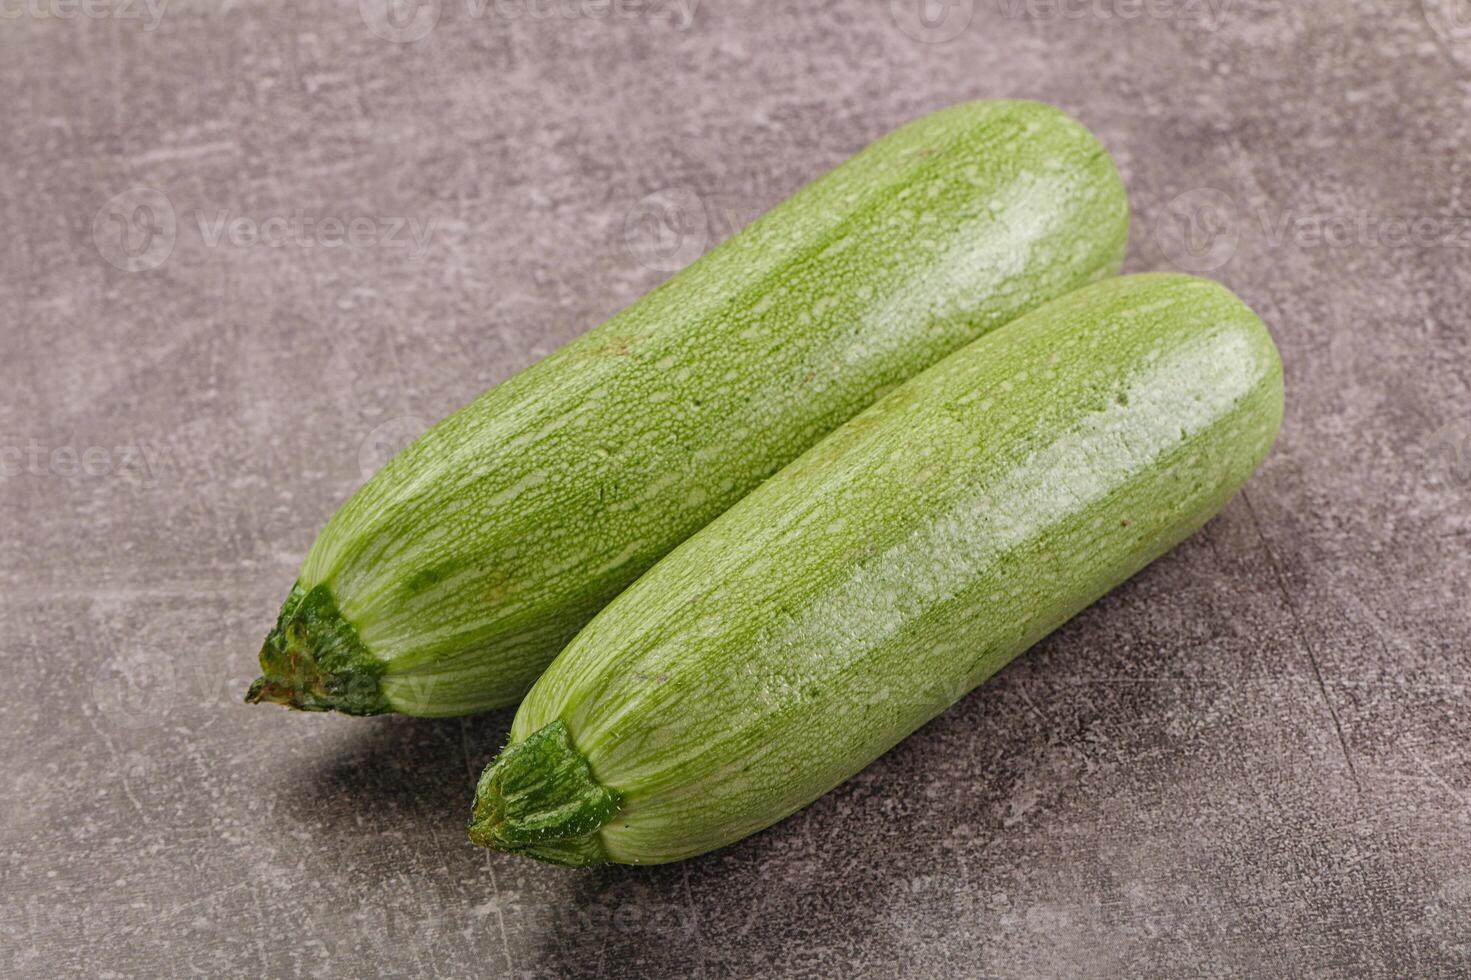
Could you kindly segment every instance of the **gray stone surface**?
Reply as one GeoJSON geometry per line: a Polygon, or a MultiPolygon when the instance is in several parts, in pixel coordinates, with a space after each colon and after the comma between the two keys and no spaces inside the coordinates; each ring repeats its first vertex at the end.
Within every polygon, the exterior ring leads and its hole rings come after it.
{"type": "Polygon", "coordinates": [[[1471,561],[1471,405],[1467,303],[1471,290],[1471,12],[1459,0],[1154,0],[962,0],[925,22],[914,1],[769,5],[668,0],[592,2],[441,0],[388,19],[382,0],[256,0],[222,3],[26,0],[0,17],[0,654],[0,973],[22,975],[863,976],[1465,975],[1471,962],[1471,561]],[[1277,449],[1243,494],[1203,531],[837,791],[775,828],[716,854],[673,867],[570,872],[476,850],[464,838],[472,778],[503,740],[510,713],[445,722],[305,716],[240,704],[259,643],[317,527],[384,455],[420,428],[639,297],[676,266],[903,120],[958,100],[1004,95],[1043,98],[1078,114],[1116,154],[1137,210],[1129,269],[1199,269],[1224,280],[1264,315],[1285,354],[1289,413],[1277,449]]]}

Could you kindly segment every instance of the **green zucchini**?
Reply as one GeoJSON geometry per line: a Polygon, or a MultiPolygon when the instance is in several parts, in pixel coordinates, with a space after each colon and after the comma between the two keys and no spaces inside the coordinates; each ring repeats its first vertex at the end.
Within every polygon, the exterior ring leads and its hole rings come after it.
{"type": "Polygon", "coordinates": [[[804,189],[602,326],[501,384],[431,429],[359,489],[320,532],[260,654],[262,674],[246,699],[349,713],[463,714],[513,703],[588,619],[666,553],[885,391],[968,342],[1052,298],[1118,271],[1127,237],[1128,207],[1121,181],[1105,150],[1083,127],[1053,107],[999,100],[954,106],[902,127],[804,189]]]}
{"type": "Polygon", "coordinates": [[[953,354],[862,412],[677,548],[594,618],[538,680],[516,713],[508,744],[479,780],[470,835],[479,844],[563,864],[656,863],[686,858],[730,843],[782,819],[851,776],[1044,636],[1202,525],[1245,481],[1274,441],[1282,410],[1282,372],[1276,349],[1259,319],[1224,287],[1182,275],[1145,275],[1106,281],[1063,297],[953,354]]]}

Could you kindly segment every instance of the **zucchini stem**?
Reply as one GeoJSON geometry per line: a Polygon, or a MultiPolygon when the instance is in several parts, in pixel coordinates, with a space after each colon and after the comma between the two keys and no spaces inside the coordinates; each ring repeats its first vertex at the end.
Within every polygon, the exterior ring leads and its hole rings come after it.
{"type": "Polygon", "coordinates": [[[356,632],[339,611],[329,587],[324,583],[305,591],[298,582],[283,605],[276,626],[267,637],[259,656],[262,676],[252,683],[244,698],[247,703],[274,703],[298,710],[315,711],[335,710],[354,715],[371,715],[393,710],[379,684],[387,664],[369,653],[356,632]]]}
{"type": "Polygon", "coordinates": [[[478,783],[469,836],[478,845],[510,853],[519,853],[557,864],[576,868],[608,862],[599,832],[623,806],[622,794],[597,782],[585,757],[577,750],[563,721],[555,720],[519,743],[509,744],[485,770],[478,783]]]}

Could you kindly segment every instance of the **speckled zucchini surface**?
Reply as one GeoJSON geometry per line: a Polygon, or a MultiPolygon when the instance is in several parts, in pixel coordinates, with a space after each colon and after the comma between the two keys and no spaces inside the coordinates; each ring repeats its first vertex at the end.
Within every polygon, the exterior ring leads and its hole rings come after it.
{"type": "Polygon", "coordinates": [[[1120,179],[1105,150],[1082,126],[1054,108],[1031,102],[997,101],[961,105],[929,115],[892,133],[801,191],[610,321],[496,387],[425,434],[362,487],[323,528],[261,654],[262,674],[247,697],[312,710],[452,716],[513,703],[587,619],[659,559],[829,432],[885,392],[969,341],[1064,293],[1118,271],[1127,237],[1128,207],[1120,179]]]}
{"type": "Polygon", "coordinates": [[[1181,275],[1146,275],[1109,280],[1068,295],[965,347],[857,415],[671,553],[592,620],[538,680],[516,714],[509,744],[480,780],[470,836],[480,844],[565,864],[666,862],[721,847],[780,820],[854,774],[1024,650],[1202,525],[1246,480],[1275,440],[1283,405],[1282,371],[1275,347],[1259,319],[1223,286],[1181,275]]]}

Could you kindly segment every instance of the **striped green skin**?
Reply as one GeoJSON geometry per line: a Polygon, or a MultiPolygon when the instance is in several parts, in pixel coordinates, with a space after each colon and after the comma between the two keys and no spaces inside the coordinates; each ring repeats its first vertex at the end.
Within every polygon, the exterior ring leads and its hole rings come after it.
{"type": "Polygon", "coordinates": [[[509,745],[481,778],[470,835],[477,843],[565,864],[666,862],[710,851],[774,823],[850,777],[1020,653],[1202,525],[1246,480],[1274,441],[1282,410],[1282,372],[1276,351],[1260,320],[1224,287],[1177,274],[1112,279],[1066,296],[955,353],[852,419],[665,558],[589,623],[532,688],[515,717],[509,745]]]}
{"type": "Polygon", "coordinates": [[[1055,108],[1026,101],[968,103],[932,114],[894,132],[803,190],[604,325],[501,384],[433,428],[362,487],[322,530],[261,656],[263,672],[247,699],[355,713],[462,714],[513,703],[588,619],[661,557],[879,395],[976,337],[1055,297],[1118,271],[1127,238],[1128,206],[1121,181],[1105,150],[1084,128],[1055,108]]]}

